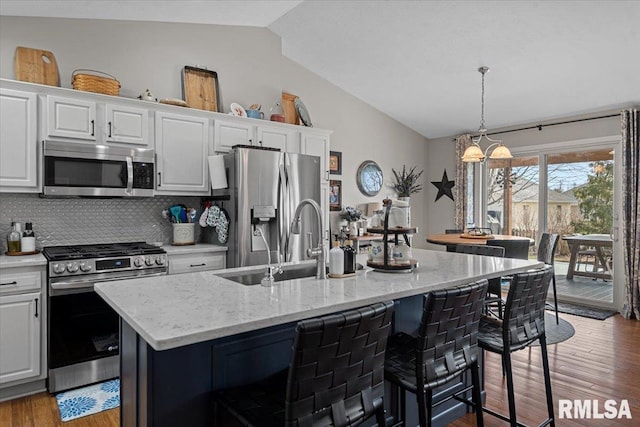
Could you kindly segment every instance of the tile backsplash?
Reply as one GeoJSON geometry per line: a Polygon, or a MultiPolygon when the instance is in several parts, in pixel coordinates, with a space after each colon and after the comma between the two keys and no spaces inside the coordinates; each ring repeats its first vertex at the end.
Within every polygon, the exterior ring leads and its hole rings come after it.
{"type": "MultiPolygon", "coordinates": [[[[162,197],[129,199],[115,198],[102,199],[98,198],[42,198],[36,194],[12,194],[2,193],[0,197],[0,226],[2,254],[7,250],[6,236],[11,227],[11,221],[17,221],[23,224],[29,221],[33,223],[33,229],[36,235],[36,247],[39,249],[45,246],[141,241],[170,243],[172,232],[171,224],[161,215],[162,210],[174,204],[181,204],[198,209],[198,220],[201,210],[200,197],[162,197]]],[[[196,241],[199,241],[200,227],[196,226],[196,241]]]]}

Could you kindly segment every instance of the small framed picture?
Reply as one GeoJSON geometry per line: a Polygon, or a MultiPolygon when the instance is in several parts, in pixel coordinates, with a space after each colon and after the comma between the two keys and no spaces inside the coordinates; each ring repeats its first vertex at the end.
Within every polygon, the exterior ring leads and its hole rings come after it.
{"type": "Polygon", "coordinates": [[[342,158],[342,153],[337,151],[330,151],[329,162],[329,168],[330,174],[335,174],[340,175],[341,173],[342,165],[341,156],[342,158]]]}
{"type": "Polygon", "coordinates": [[[342,180],[330,180],[329,195],[329,203],[330,211],[342,211],[342,205],[341,201],[342,197],[342,180]]]}

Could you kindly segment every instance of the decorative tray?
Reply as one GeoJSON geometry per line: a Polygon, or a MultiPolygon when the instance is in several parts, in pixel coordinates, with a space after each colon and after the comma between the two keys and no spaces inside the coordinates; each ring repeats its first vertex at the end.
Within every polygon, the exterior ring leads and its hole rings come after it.
{"type": "Polygon", "coordinates": [[[34,250],[36,251],[22,252],[5,252],[5,255],[10,256],[22,256],[39,254],[42,251],[38,250],[34,250]]]}
{"type": "Polygon", "coordinates": [[[484,239],[484,240],[488,239],[492,239],[495,237],[494,236],[490,234],[484,235],[474,235],[466,234],[462,233],[464,234],[460,234],[460,237],[470,239],[484,239]]]}

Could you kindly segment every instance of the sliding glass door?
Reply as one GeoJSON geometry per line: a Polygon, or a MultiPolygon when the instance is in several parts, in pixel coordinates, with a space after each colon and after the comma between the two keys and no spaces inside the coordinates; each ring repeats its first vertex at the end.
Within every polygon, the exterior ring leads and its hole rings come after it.
{"type": "MultiPolygon", "coordinates": [[[[512,160],[488,161],[484,172],[485,182],[483,198],[487,203],[481,217],[494,233],[530,237],[537,242],[542,232],[558,233],[561,237],[555,256],[555,264],[559,299],[606,307],[613,306],[614,261],[616,255],[614,230],[616,223],[614,180],[615,174],[614,145],[603,145],[571,150],[554,147],[528,154],[523,150],[522,154],[515,153],[512,160]]],[[[537,248],[537,243],[531,247],[530,257],[535,258],[537,248]]]]}

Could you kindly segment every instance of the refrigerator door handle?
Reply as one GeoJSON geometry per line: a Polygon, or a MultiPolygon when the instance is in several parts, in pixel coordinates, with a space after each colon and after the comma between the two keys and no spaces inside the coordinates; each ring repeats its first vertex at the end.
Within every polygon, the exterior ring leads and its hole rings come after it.
{"type": "Polygon", "coordinates": [[[286,262],[290,260],[286,258],[288,238],[289,233],[288,214],[287,204],[288,200],[288,187],[286,174],[284,169],[284,165],[279,165],[279,183],[278,206],[278,228],[279,238],[278,257],[281,263],[283,261],[286,262]],[[283,256],[284,254],[284,259],[282,260],[283,256]]]}
{"type": "Polygon", "coordinates": [[[285,252],[287,261],[291,261],[293,258],[293,246],[291,240],[291,223],[297,206],[293,206],[292,193],[290,179],[290,170],[288,162],[289,158],[285,156],[285,162],[284,168],[286,179],[286,185],[287,189],[286,196],[287,215],[286,222],[286,248],[285,252]]]}

